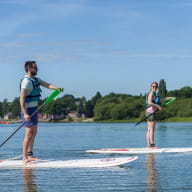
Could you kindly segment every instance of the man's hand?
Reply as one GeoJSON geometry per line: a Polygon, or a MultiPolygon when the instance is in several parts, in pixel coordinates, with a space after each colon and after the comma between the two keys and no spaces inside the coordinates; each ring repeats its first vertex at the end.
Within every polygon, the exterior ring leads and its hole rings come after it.
{"type": "Polygon", "coordinates": [[[62,93],[64,90],[64,88],[59,88],[59,89],[62,93]]]}
{"type": "Polygon", "coordinates": [[[27,122],[31,120],[30,114],[29,116],[26,112],[26,114],[24,114],[25,121],[27,121],[27,122]]]}

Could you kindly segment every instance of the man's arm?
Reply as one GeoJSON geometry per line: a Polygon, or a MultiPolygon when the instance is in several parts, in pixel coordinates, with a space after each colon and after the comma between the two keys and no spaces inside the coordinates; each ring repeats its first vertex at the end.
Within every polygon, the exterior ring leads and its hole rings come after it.
{"type": "Polygon", "coordinates": [[[21,88],[20,97],[20,103],[21,109],[24,115],[24,117],[26,121],[30,121],[30,117],[28,113],[27,114],[27,110],[25,104],[25,100],[27,93],[25,89],[21,88]]]}
{"type": "MultiPolygon", "coordinates": [[[[50,84],[42,80],[39,80],[40,85],[42,85],[42,86],[47,88],[53,90],[57,89],[58,87],[52,84],[50,84]]],[[[60,87],[61,91],[65,90],[62,88],[61,88],[60,87]]]]}

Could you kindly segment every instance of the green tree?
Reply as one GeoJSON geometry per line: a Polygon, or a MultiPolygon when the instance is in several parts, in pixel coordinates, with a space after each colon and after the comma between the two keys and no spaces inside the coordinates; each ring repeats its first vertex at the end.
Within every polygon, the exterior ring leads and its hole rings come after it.
{"type": "Polygon", "coordinates": [[[173,96],[177,98],[192,98],[192,88],[189,86],[185,86],[180,89],[178,90],[173,90],[168,92],[169,97],[170,96],[173,96]]]}
{"type": "Polygon", "coordinates": [[[85,114],[86,112],[86,102],[87,102],[85,97],[80,98],[76,99],[77,111],[81,114],[85,114]]]}
{"type": "Polygon", "coordinates": [[[16,118],[20,116],[20,109],[21,111],[20,106],[19,98],[17,97],[11,102],[10,107],[10,111],[12,115],[13,118],[16,118]]]}
{"type": "Polygon", "coordinates": [[[90,100],[86,102],[85,109],[85,117],[90,118],[92,118],[94,115],[94,107],[91,102],[90,100]]]}
{"type": "Polygon", "coordinates": [[[73,95],[67,94],[68,95],[64,95],[62,99],[62,102],[65,108],[67,108],[69,110],[76,110],[76,104],[75,97],[73,95]]]}
{"type": "Polygon", "coordinates": [[[112,93],[100,99],[98,103],[96,105],[94,110],[95,114],[95,116],[94,116],[96,120],[109,120],[111,119],[116,120],[120,120],[132,118],[139,117],[141,112],[142,112],[145,104],[144,98],[142,96],[142,98],[138,96],[132,96],[124,94],[116,94],[112,93]]]}
{"type": "Polygon", "coordinates": [[[164,79],[161,79],[159,83],[159,90],[158,88],[159,92],[159,95],[161,98],[166,97],[167,94],[166,83],[164,79]]]}
{"type": "Polygon", "coordinates": [[[93,106],[94,108],[96,104],[102,97],[103,96],[99,93],[101,92],[97,92],[95,96],[91,98],[91,103],[93,106]]]}
{"type": "Polygon", "coordinates": [[[89,118],[95,117],[94,116],[94,109],[97,103],[102,97],[99,91],[98,93],[97,91],[96,95],[91,98],[91,100],[89,100],[86,104],[85,116],[89,118]]]}
{"type": "Polygon", "coordinates": [[[63,105],[62,105],[60,100],[56,100],[52,101],[46,105],[44,106],[43,111],[45,114],[55,115],[59,115],[63,113],[63,105]]]}
{"type": "Polygon", "coordinates": [[[0,104],[0,116],[2,119],[4,114],[3,111],[3,105],[1,101],[0,104]]]}
{"type": "Polygon", "coordinates": [[[96,106],[96,107],[94,111],[95,115],[94,118],[95,116],[95,120],[108,120],[112,119],[111,113],[112,109],[117,105],[114,103],[108,103],[104,105],[101,104],[97,105],[96,106]]]}
{"type": "Polygon", "coordinates": [[[9,113],[10,103],[9,104],[8,99],[4,99],[2,103],[3,112],[3,116],[7,115],[9,113]]]}
{"type": "Polygon", "coordinates": [[[111,116],[113,120],[120,120],[127,119],[131,116],[132,110],[130,107],[130,105],[126,103],[123,103],[119,104],[115,106],[114,107],[111,112],[111,116]]]}

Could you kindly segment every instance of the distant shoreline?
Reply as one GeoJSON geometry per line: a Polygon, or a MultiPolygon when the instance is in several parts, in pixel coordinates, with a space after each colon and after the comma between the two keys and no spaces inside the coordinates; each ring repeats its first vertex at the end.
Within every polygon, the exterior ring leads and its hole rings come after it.
{"type": "MultiPolygon", "coordinates": [[[[73,119],[67,120],[69,119],[55,120],[39,120],[39,123],[71,123],[69,122],[74,123],[74,122],[81,123],[136,123],[140,121],[141,120],[140,118],[136,118],[127,120],[110,120],[96,121],[92,118],[87,118],[85,119],[73,119]]],[[[171,118],[161,121],[157,121],[157,123],[160,122],[192,122],[192,117],[173,117],[175,118],[171,118]]],[[[9,120],[0,120],[3,121],[9,121],[13,123],[22,123],[22,121],[21,119],[15,120],[16,119],[11,120],[11,119],[9,120]]]]}

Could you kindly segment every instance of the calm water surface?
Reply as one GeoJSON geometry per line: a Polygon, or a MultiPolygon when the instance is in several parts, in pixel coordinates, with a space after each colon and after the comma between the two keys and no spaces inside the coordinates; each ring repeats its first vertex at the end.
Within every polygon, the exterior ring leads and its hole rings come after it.
{"type": "MultiPolygon", "coordinates": [[[[186,191],[192,191],[192,153],[175,153],[172,154],[138,155],[139,159],[133,162],[118,167],[102,168],[52,169],[0,169],[0,192],[37,192],[88,191],[113,192],[124,191],[152,192],[171,191],[181,192],[186,191]]],[[[39,124],[39,128],[34,151],[36,156],[43,159],[61,159],[65,160],[74,159],[97,158],[125,156],[128,155],[116,155],[86,154],[85,150],[89,149],[118,147],[122,148],[127,147],[145,147],[146,124],[141,124],[135,128],[135,124],[127,123],[116,123],[112,124],[104,123],[59,123],[57,124],[39,124]]],[[[160,147],[192,147],[192,123],[158,123],[155,134],[156,145],[160,147]]],[[[20,155],[22,149],[21,147],[24,134],[24,128],[17,133],[1,148],[0,158],[2,159],[20,155]]],[[[0,138],[2,142],[16,128],[21,124],[15,124],[11,125],[0,125],[0,138]]]]}

